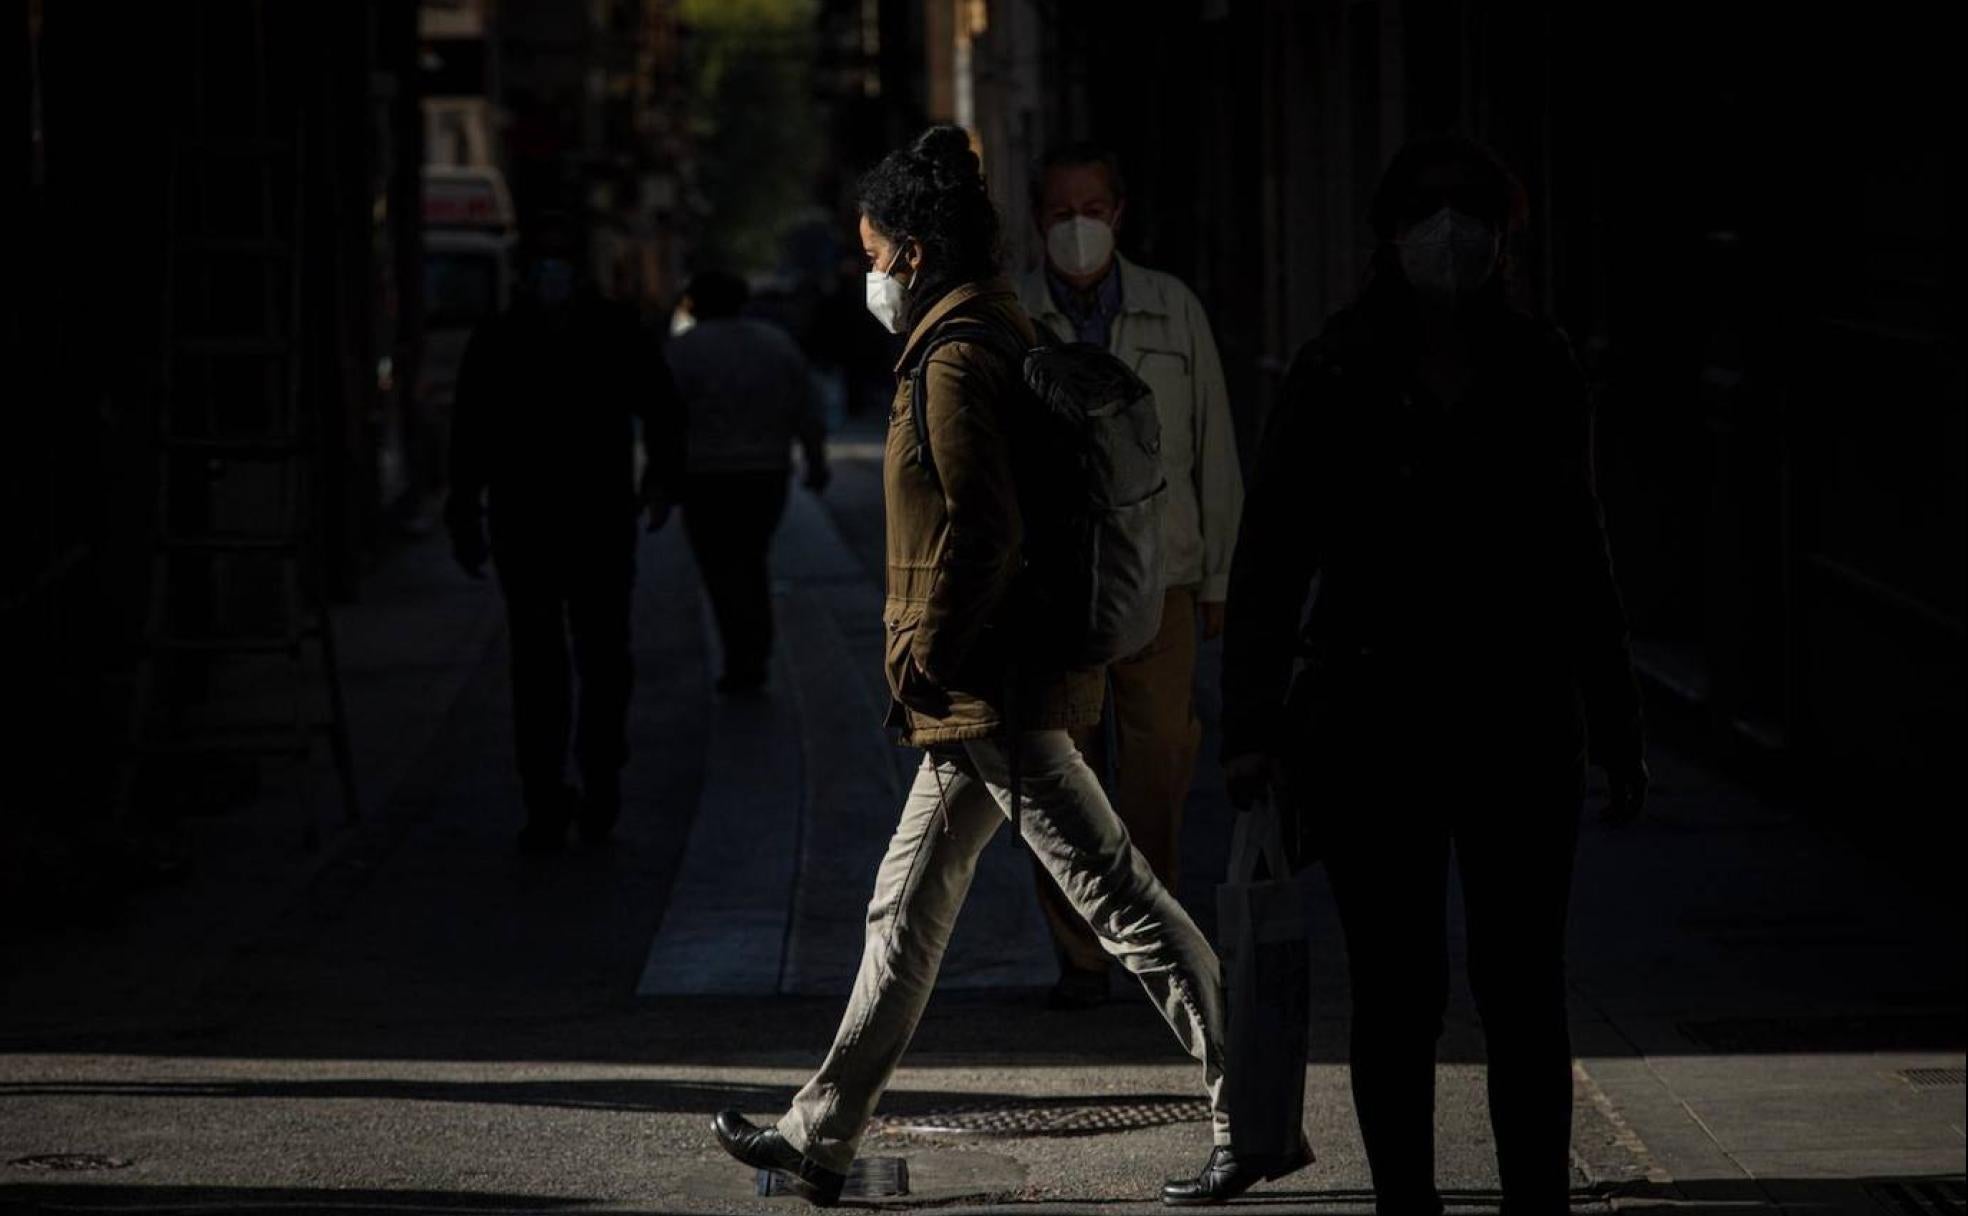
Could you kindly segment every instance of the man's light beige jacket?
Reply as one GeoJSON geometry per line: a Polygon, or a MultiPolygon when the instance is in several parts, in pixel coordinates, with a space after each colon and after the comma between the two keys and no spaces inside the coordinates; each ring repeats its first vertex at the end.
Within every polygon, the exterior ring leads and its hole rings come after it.
{"type": "MultiPolygon", "coordinates": [[[[1109,350],[1136,371],[1155,393],[1162,430],[1162,451],[1170,490],[1166,523],[1167,581],[1170,586],[1197,586],[1202,602],[1224,601],[1244,496],[1234,434],[1218,352],[1207,317],[1197,296],[1176,277],[1142,267],[1117,256],[1117,272],[1121,277],[1121,310],[1110,329],[1109,350]]],[[[1051,297],[1043,268],[1024,275],[1019,282],[1019,297],[1029,315],[1068,342],[1074,339],[1073,326],[1051,297]]]]}

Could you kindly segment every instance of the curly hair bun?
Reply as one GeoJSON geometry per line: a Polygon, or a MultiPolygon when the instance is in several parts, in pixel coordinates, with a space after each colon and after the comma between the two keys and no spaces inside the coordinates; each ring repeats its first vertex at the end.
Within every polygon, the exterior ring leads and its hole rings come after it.
{"type": "Polygon", "coordinates": [[[948,187],[981,180],[981,164],[971,147],[970,136],[964,128],[953,125],[941,125],[929,129],[918,138],[911,151],[930,167],[939,186],[948,187]]]}
{"type": "Polygon", "coordinates": [[[984,278],[998,272],[999,220],[989,194],[979,158],[971,149],[969,134],[961,127],[945,124],[926,131],[906,147],[892,151],[861,181],[858,207],[871,225],[891,240],[910,238],[922,244],[936,273],[952,283],[984,278]]]}

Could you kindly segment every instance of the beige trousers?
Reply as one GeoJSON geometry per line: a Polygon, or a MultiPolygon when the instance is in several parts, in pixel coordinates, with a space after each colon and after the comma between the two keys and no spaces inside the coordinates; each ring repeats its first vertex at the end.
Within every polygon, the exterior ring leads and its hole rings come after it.
{"type": "MultiPolygon", "coordinates": [[[[930,997],[943,955],[982,850],[1009,813],[1010,800],[1006,742],[990,739],[938,746],[926,753],[876,878],[861,963],[832,1047],[817,1074],[800,1091],[777,1127],[792,1145],[825,1168],[844,1173],[930,997]]],[[[1134,847],[1094,775],[1064,730],[1022,735],[1022,839],[1095,932],[1105,951],[1138,977],[1187,1052],[1203,1066],[1203,1082],[1212,1107],[1214,1144],[1230,1143],[1230,1127],[1221,1102],[1225,1024],[1219,961],[1206,939],[1134,847]]]]}
{"type": "MultiPolygon", "coordinates": [[[[1194,678],[1197,659],[1197,592],[1192,586],[1167,590],[1159,634],[1142,650],[1108,666],[1111,695],[1107,707],[1114,720],[1114,808],[1156,877],[1171,891],[1178,891],[1180,829],[1201,737],[1201,725],[1194,711],[1194,678]]],[[[1104,974],[1109,963],[1099,941],[1050,878],[1040,874],[1036,884],[1062,969],[1104,974]]],[[[1074,735],[1095,773],[1106,771],[1106,737],[1101,724],[1074,735]]]]}

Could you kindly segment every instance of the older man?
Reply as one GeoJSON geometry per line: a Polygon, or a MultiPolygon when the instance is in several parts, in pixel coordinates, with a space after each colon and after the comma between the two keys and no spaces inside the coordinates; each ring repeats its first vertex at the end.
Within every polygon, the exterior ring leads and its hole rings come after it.
{"type": "MultiPolygon", "coordinates": [[[[1177,890],[1179,827],[1201,734],[1192,699],[1198,640],[1219,634],[1243,495],[1232,424],[1216,344],[1203,307],[1193,292],[1175,277],[1131,263],[1114,251],[1127,203],[1116,155],[1095,145],[1074,144],[1049,152],[1033,177],[1033,221],[1044,241],[1045,263],[1020,281],[1021,302],[1032,317],[1063,338],[1100,344],[1132,367],[1152,387],[1158,404],[1168,482],[1166,594],[1161,632],[1146,648],[1109,668],[1116,809],[1159,880],[1177,890]]],[[[1048,876],[1038,886],[1057,947],[1062,974],[1048,1001],[1054,1008],[1085,1008],[1106,999],[1109,967],[1105,954],[1048,876]]],[[[1079,740],[1097,772],[1107,768],[1105,733],[1096,729],[1079,740]]]]}

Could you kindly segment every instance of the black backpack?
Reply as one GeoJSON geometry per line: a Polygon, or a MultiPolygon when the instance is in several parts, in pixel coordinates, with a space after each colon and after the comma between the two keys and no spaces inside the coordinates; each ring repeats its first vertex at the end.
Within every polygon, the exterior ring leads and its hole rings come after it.
{"type": "Polygon", "coordinates": [[[1164,595],[1163,512],[1168,489],[1161,459],[1159,415],[1151,390],[1128,366],[1097,344],[1056,342],[1041,328],[1040,345],[1029,349],[1002,326],[959,318],[943,325],[926,341],[909,374],[916,460],[933,481],[936,476],[929,445],[924,370],[933,353],[950,342],[973,342],[995,350],[1020,372],[1026,399],[1009,412],[1008,427],[1014,437],[1013,464],[1025,521],[1024,564],[1010,598],[1025,653],[1064,669],[1105,665],[1144,648],[1159,631],[1164,595]]]}

